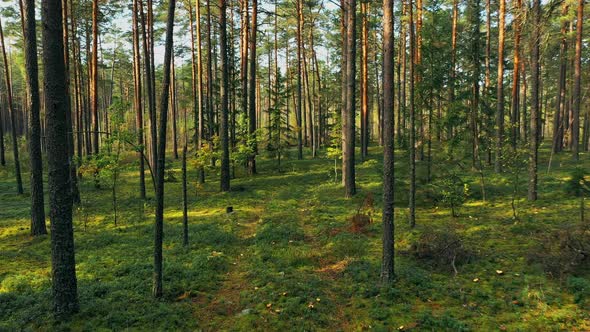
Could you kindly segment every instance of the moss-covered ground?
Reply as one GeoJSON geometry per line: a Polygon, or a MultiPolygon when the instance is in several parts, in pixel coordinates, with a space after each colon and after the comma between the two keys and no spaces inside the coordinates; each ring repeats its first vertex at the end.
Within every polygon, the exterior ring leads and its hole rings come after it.
{"type": "MultiPolygon", "coordinates": [[[[522,169],[517,204],[518,220],[511,216],[511,174],[495,175],[489,165],[484,170],[487,201],[481,200],[480,173],[471,170],[471,161],[449,162],[442,152],[434,154],[433,177],[454,169],[470,187],[471,196],[458,210],[458,217],[452,217],[449,209],[433,198],[432,187],[426,184],[426,162],[418,161],[419,179],[417,226],[411,230],[407,224],[407,153],[396,151],[396,281],[393,287],[382,287],[379,282],[381,251],[381,148],[372,147],[369,160],[357,163],[358,196],[345,200],[342,186],[334,182],[333,159],[284,160],[279,172],[273,160],[259,158],[259,175],[250,177],[237,167],[232,193],[219,193],[216,172],[208,171],[206,185],[196,185],[196,171],[190,167],[189,213],[190,247],[182,247],[181,182],[166,183],[164,261],[164,298],[157,300],[151,297],[153,222],[153,204],[138,199],[137,169],[132,155],[127,158],[118,186],[118,224],[114,224],[111,190],[108,184],[97,190],[89,177],[82,180],[82,204],[74,209],[74,220],[78,284],[81,311],[68,321],[59,323],[52,318],[50,248],[50,237],[29,237],[29,196],[17,196],[11,166],[0,168],[0,331],[35,330],[105,331],[110,330],[266,330],[360,330],[489,331],[498,330],[517,331],[590,330],[590,307],[584,297],[590,294],[590,273],[582,272],[563,278],[550,275],[527,258],[547,233],[578,222],[578,199],[564,193],[564,183],[575,165],[566,154],[554,157],[552,170],[547,174],[548,151],[542,151],[539,172],[539,200],[533,204],[526,201],[526,169],[522,169]],[[453,228],[471,253],[469,260],[459,265],[456,277],[451,266],[435,265],[406,253],[421,233],[453,228]],[[374,223],[361,233],[350,231],[350,220],[369,192],[375,197],[374,223]],[[233,206],[235,213],[226,215],[227,206],[233,206]]],[[[173,168],[180,180],[180,162],[173,161],[173,168]]],[[[590,169],[587,155],[582,155],[584,165],[590,169]]]]}

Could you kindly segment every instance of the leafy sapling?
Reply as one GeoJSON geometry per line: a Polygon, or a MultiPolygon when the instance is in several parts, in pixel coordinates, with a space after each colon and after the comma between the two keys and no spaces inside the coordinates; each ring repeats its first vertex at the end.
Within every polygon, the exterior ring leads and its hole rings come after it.
{"type": "Polygon", "coordinates": [[[579,211],[580,213],[580,220],[583,225],[585,218],[585,197],[590,191],[590,180],[587,179],[585,172],[581,167],[577,167],[571,172],[570,176],[565,185],[567,193],[576,197],[579,197],[580,201],[579,211]]]}
{"type": "Polygon", "coordinates": [[[443,177],[433,185],[438,192],[440,201],[451,209],[451,213],[454,218],[458,217],[457,208],[461,206],[466,201],[469,196],[469,185],[462,180],[458,175],[453,172],[448,174],[443,177]]]}
{"type": "Polygon", "coordinates": [[[504,169],[508,174],[512,189],[511,200],[511,205],[513,216],[513,220],[518,220],[518,216],[516,203],[519,193],[519,188],[522,183],[521,173],[525,170],[528,164],[527,153],[525,149],[519,148],[518,149],[509,151],[505,151],[503,154],[504,169]]]}
{"type": "Polygon", "coordinates": [[[342,159],[342,143],[341,137],[338,133],[334,133],[331,138],[331,144],[327,148],[326,153],[327,151],[327,157],[334,160],[334,182],[338,184],[338,161],[342,159]]]}

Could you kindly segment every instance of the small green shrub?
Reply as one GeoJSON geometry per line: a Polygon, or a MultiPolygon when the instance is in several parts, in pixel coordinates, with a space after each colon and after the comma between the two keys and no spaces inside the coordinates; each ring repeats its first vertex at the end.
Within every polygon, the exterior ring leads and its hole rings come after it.
{"type": "Polygon", "coordinates": [[[567,286],[569,290],[573,293],[574,297],[574,302],[579,305],[586,307],[590,304],[590,282],[587,278],[577,277],[569,277],[567,281],[567,286]]]}
{"type": "Polygon", "coordinates": [[[451,331],[455,332],[466,331],[470,331],[466,324],[460,321],[453,317],[450,313],[446,312],[442,315],[438,317],[434,316],[430,311],[425,311],[420,315],[419,322],[419,326],[421,330],[428,331],[451,331]]]}
{"type": "Polygon", "coordinates": [[[458,217],[456,210],[466,201],[469,196],[469,185],[464,181],[455,173],[449,173],[438,180],[432,185],[435,189],[437,195],[436,199],[451,209],[451,213],[453,217],[458,217]]]}
{"type": "Polygon", "coordinates": [[[256,242],[260,244],[287,244],[291,241],[300,241],[304,240],[304,234],[298,225],[291,223],[285,223],[265,222],[262,226],[260,230],[256,235],[256,242]]]}

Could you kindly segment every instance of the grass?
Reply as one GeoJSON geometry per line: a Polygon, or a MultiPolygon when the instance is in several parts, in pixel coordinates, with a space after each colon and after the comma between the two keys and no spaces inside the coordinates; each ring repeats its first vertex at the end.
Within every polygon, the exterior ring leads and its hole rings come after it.
{"type": "MultiPolygon", "coordinates": [[[[542,151],[539,183],[540,199],[534,203],[526,202],[526,172],[517,202],[519,219],[512,220],[510,175],[495,175],[489,166],[485,169],[487,202],[480,201],[479,173],[469,170],[470,160],[463,159],[464,169],[446,160],[442,152],[434,155],[434,176],[452,168],[470,185],[472,196],[459,210],[459,217],[453,219],[449,208],[438,204],[429,185],[425,184],[426,164],[418,161],[419,181],[417,228],[407,227],[407,153],[396,151],[396,284],[391,288],[383,288],[378,284],[381,254],[380,227],[381,170],[381,148],[371,147],[369,161],[357,164],[358,196],[348,201],[340,185],[333,183],[333,161],[324,159],[286,160],[278,173],[274,161],[260,158],[258,175],[250,178],[238,167],[232,193],[219,193],[216,173],[210,171],[206,185],[196,185],[196,171],[190,170],[190,248],[182,248],[181,183],[166,184],[164,263],[164,299],[156,300],[151,297],[153,203],[137,199],[137,169],[130,155],[119,180],[119,226],[114,226],[109,186],[96,190],[88,177],[82,181],[82,205],[75,209],[74,220],[78,282],[81,312],[65,322],[54,322],[51,313],[51,277],[49,237],[33,238],[29,236],[29,196],[17,196],[10,166],[0,169],[0,331],[7,330],[292,330],[397,330],[456,331],[479,330],[590,330],[589,273],[581,272],[564,282],[547,275],[540,266],[527,263],[527,253],[534,249],[542,234],[578,223],[578,200],[564,194],[563,183],[574,166],[567,155],[555,157],[551,173],[546,174],[547,151],[542,151]],[[459,274],[454,278],[451,266],[439,266],[406,254],[420,233],[453,228],[474,256],[458,267],[459,274]],[[376,198],[375,222],[360,234],[349,232],[350,219],[369,192],[376,198]],[[229,217],[224,211],[230,205],[236,212],[229,217]]],[[[173,168],[179,173],[180,163],[174,160],[173,168]]],[[[587,155],[582,156],[588,169],[587,155]]]]}

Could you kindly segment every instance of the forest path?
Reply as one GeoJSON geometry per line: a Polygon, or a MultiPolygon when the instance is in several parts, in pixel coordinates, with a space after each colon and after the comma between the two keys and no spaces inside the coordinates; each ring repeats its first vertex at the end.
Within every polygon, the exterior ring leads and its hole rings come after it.
{"type": "Polygon", "coordinates": [[[263,210],[259,205],[249,210],[247,215],[242,220],[240,217],[241,212],[237,211],[228,216],[228,222],[231,222],[233,231],[237,237],[238,241],[234,246],[240,250],[227,254],[230,262],[228,271],[225,274],[219,288],[215,290],[212,297],[204,297],[195,303],[194,314],[203,325],[201,326],[206,330],[227,330],[232,328],[230,317],[243,314],[241,302],[241,294],[244,290],[255,287],[248,278],[247,260],[254,250],[251,246],[253,239],[256,235],[257,230],[263,210]],[[227,319],[219,319],[221,315],[227,319]]]}

